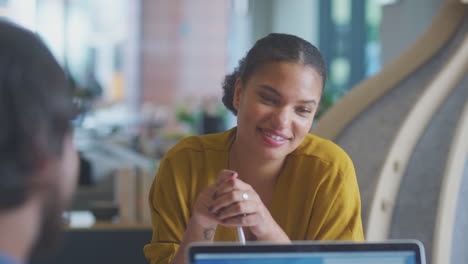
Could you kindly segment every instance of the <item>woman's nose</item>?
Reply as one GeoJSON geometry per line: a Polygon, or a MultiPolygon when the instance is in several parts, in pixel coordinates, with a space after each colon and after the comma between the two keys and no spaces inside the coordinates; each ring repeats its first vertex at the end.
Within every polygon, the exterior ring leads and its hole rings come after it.
{"type": "Polygon", "coordinates": [[[283,128],[288,127],[289,124],[291,119],[288,109],[284,108],[278,108],[273,114],[273,124],[275,129],[279,129],[283,128]]]}

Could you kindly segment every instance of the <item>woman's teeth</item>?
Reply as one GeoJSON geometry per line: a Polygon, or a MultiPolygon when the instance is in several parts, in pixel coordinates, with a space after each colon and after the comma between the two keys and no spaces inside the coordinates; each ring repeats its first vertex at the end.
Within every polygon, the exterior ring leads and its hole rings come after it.
{"type": "Polygon", "coordinates": [[[269,137],[270,137],[276,140],[285,140],[287,139],[280,136],[275,135],[265,131],[262,131],[263,133],[269,137]]]}

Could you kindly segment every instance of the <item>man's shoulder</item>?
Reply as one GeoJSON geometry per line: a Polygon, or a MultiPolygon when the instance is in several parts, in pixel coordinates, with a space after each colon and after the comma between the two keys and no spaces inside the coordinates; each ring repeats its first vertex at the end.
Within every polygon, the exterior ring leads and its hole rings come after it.
{"type": "Polygon", "coordinates": [[[1,252],[0,253],[0,264],[21,264],[23,263],[19,261],[14,259],[14,258],[5,254],[1,252]]]}

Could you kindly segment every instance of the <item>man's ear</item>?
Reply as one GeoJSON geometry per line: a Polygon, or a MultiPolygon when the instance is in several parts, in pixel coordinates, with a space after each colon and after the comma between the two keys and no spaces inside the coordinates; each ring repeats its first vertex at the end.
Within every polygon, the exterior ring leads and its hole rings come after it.
{"type": "Polygon", "coordinates": [[[49,184],[57,179],[54,178],[54,177],[56,173],[55,171],[56,163],[57,162],[54,158],[50,157],[42,157],[38,162],[37,167],[34,173],[34,177],[31,177],[31,184],[37,188],[38,187],[49,184]]]}
{"type": "Polygon", "coordinates": [[[233,103],[233,107],[234,107],[236,111],[239,111],[240,104],[240,100],[242,95],[243,90],[242,85],[242,80],[239,78],[237,78],[234,87],[235,91],[234,89],[233,103]]]}

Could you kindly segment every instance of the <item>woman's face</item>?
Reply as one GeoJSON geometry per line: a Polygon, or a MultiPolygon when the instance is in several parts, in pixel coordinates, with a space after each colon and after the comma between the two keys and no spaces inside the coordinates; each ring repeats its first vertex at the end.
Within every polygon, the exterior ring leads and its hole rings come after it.
{"type": "Polygon", "coordinates": [[[254,73],[242,88],[242,81],[238,79],[235,86],[234,105],[238,113],[237,118],[238,127],[236,140],[239,148],[244,150],[248,153],[267,160],[283,159],[300,145],[310,129],[320,100],[322,88],[322,78],[312,67],[290,62],[273,62],[264,65],[254,73]]]}

